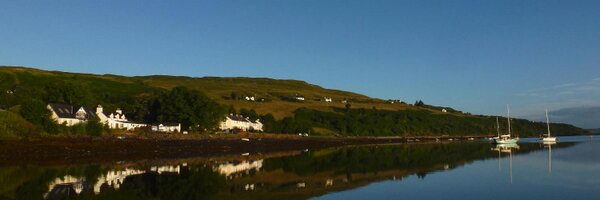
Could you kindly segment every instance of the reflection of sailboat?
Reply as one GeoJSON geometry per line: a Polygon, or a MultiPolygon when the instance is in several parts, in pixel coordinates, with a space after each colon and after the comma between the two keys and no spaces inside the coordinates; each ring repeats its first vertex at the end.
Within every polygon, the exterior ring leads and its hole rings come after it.
{"type": "Polygon", "coordinates": [[[511,137],[511,133],[510,114],[509,107],[507,104],[507,111],[508,129],[508,134],[504,135],[499,135],[499,139],[495,139],[495,143],[498,144],[511,144],[518,143],[516,142],[520,139],[518,137],[514,138],[511,137]]]}
{"type": "Polygon", "coordinates": [[[548,155],[548,173],[551,173],[552,169],[552,145],[556,144],[556,142],[554,141],[545,141],[543,142],[544,146],[547,146],[549,150],[548,155]]]}
{"type": "Polygon", "coordinates": [[[546,112],[547,128],[547,133],[546,137],[543,137],[542,140],[544,142],[556,142],[556,137],[551,137],[551,136],[549,123],[548,112],[546,108],[546,112]]]}
{"type": "MultiPolygon", "coordinates": [[[[500,161],[500,157],[501,153],[509,153],[509,168],[510,180],[511,184],[513,182],[512,169],[512,150],[515,149],[515,150],[520,148],[519,147],[516,143],[509,143],[505,144],[497,144],[492,150],[498,151],[499,152],[498,157],[499,155],[499,163],[500,161]]],[[[500,167],[500,163],[499,164],[499,169],[500,167]]]]}

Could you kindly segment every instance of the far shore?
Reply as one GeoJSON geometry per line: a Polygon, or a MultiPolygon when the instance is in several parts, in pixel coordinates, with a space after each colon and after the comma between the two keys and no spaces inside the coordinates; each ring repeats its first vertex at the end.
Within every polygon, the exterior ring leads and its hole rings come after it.
{"type": "Polygon", "coordinates": [[[205,157],[231,155],[252,155],[288,151],[357,145],[395,144],[481,140],[490,136],[425,136],[403,137],[304,137],[295,135],[254,133],[241,133],[243,134],[213,135],[155,138],[126,137],[121,139],[114,137],[93,138],[89,137],[49,137],[24,140],[0,140],[0,165],[31,164],[63,164],[86,163],[98,163],[118,161],[131,161],[149,159],[173,159],[197,157],[205,157]]]}

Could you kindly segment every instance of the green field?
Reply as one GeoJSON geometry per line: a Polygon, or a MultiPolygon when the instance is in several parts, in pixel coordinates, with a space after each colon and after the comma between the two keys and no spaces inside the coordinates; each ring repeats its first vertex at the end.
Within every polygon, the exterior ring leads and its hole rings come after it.
{"type": "MultiPolygon", "coordinates": [[[[11,108],[18,106],[26,99],[37,99],[47,102],[69,103],[94,107],[100,103],[107,111],[121,108],[127,112],[135,113],[132,119],[149,123],[157,121],[143,116],[149,112],[152,101],[161,96],[169,96],[168,92],[175,87],[186,88],[191,91],[198,91],[222,106],[232,108],[239,112],[243,110],[252,110],[256,112],[251,117],[264,119],[266,131],[277,133],[289,133],[310,132],[328,136],[366,136],[449,135],[470,135],[495,134],[495,118],[491,116],[470,115],[447,107],[431,106],[419,101],[413,105],[397,102],[393,104],[388,101],[346,91],[328,89],[299,80],[281,80],[265,78],[229,77],[224,78],[214,77],[154,76],[140,76],[130,77],[114,75],[102,75],[47,71],[30,68],[5,66],[0,68],[0,106],[11,108]],[[298,95],[305,97],[305,101],[297,101],[292,98],[298,95]],[[257,101],[247,101],[242,98],[252,95],[257,101]],[[322,101],[324,97],[332,98],[333,102],[322,101]],[[441,112],[444,108],[449,112],[441,112]]],[[[537,136],[544,131],[542,124],[524,120],[515,119],[514,132],[521,132],[522,136],[537,136]]],[[[557,134],[588,134],[588,131],[566,124],[553,124],[557,134]]]]}

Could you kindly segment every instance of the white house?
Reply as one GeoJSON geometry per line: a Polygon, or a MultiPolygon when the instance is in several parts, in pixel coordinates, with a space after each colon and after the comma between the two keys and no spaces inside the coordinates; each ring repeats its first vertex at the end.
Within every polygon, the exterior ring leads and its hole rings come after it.
{"type": "Polygon", "coordinates": [[[51,112],[51,118],[59,124],[64,124],[68,126],[72,126],[86,121],[95,114],[91,109],[88,109],[82,106],[78,106],[63,104],[51,103],[46,106],[51,112]]]}
{"type": "Polygon", "coordinates": [[[440,110],[445,113],[448,111],[445,109],[440,110]]]}
{"type": "Polygon", "coordinates": [[[151,126],[152,131],[161,132],[181,132],[181,124],[179,123],[158,123],[151,126]]]}
{"type": "Polygon", "coordinates": [[[302,96],[295,96],[295,99],[299,101],[303,101],[306,99],[302,96]]]}
{"type": "Polygon", "coordinates": [[[109,128],[116,129],[121,129],[132,130],[134,129],[149,126],[146,124],[140,123],[136,123],[128,120],[125,115],[122,111],[121,109],[117,109],[114,113],[111,113],[105,112],[100,104],[96,109],[96,114],[99,118],[101,123],[106,124],[109,128]]]}
{"type": "Polygon", "coordinates": [[[332,98],[324,97],[324,101],[327,102],[332,102],[332,98]]]}
{"type": "Polygon", "coordinates": [[[239,129],[243,131],[257,131],[262,132],[263,130],[263,124],[258,119],[256,120],[251,120],[247,118],[242,117],[244,116],[231,114],[226,116],[224,121],[220,123],[219,127],[221,131],[222,130],[230,130],[239,129]]]}
{"type": "Polygon", "coordinates": [[[246,96],[245,99],[247,101],[255,101],[255,97],[253,96],[246,96]]]}

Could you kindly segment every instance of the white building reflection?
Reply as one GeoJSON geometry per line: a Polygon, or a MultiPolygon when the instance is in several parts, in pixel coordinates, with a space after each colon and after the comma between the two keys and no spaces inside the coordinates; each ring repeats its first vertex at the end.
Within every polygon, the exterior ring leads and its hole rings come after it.
{"type": "Polygon", "coordinates": [[[234,162],[230,162],[219,164],[213,167],[214,170],[230,179],[233,175],[237,174],[244,173],[248,174],[251,170],[255,170],[258,171],[262,168],[263,164],[263,160],[261,159],[262,160],[250,161],[242,161],[238,163],[234,162]]]}
{"type": "Polygon", "coordinates": [[[56,179],[48,183],[48,189],[44,196],[45,198],[62,194],[66,194],[74,192],[76,194],[80,194],[87,187],[91,186],[90,188],[96,194],[100,193],[102,187],[107,186],[118,190],[128,176],[137,175],[152,172],[160,174],[167,172],[170,173],[175,173],[179,174],[181,171],[181,167],[187,166],[186,162],[185,164],[172,166],[171,165],[161,166],[153,166],[148,170],[144,170],[129,168],[115,170],[111,170],[99,176],[96,182],[92,185],[83,177],[78,177],[67,175],[56,179]]]}
{"type": "MultiPolygon", "coordinates": [[[[187,162],[180,165],[175,165],[153,166],[146,169],[128,168],[110,170],[98,176],[96,181],[92,180],[88,180],[84,177],[78,177],[71,175],[66,175],[62,177],[59,177],[48,183],[48,187],[47,192],[43,195],[46,199],[59,196],[70,195],[78,195],[83,192],[90,191],[95,194],[99,194],[103,188],[109,187],[107,188],[119,189],[127,177],[147,173],[155,173],[159,174],[166,173],[175,173],[180,174],[183,167],[187,167],[187,162]]],[[[226,176],[229,179],[246,174],[249,174],[252,170],[259,171],[263,166],[263,160],[247,161],[236,161],[222,162],[213,166],[212,169],[216,172],[226,176]]],[[[255,190],[255,184],[248,184],[243,188],[246,190],[255,190]]]]}

